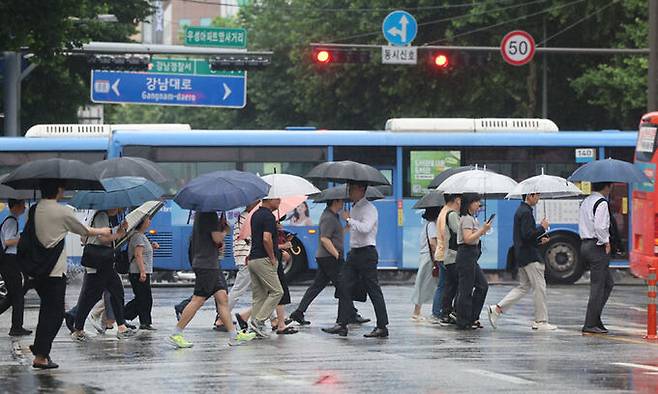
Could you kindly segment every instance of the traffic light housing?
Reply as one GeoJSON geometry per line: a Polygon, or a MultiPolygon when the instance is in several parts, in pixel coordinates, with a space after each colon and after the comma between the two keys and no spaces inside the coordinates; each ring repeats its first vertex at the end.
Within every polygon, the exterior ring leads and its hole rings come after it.
{"type": "Polygon", "coordinates": [[[454,54],[448,52],[442,51],[435,52],[430,52],[428,59],[428,64],[432,70],[441,71],[447,71],[453,69],[455,59],[454,54]]]}
{"type": "Polygon", "coordinates": [[[272,56],[269,54],[221,54],[210,58],[209,60],[210,66],[212,71],[229,70],[239,70],[260,69],[269,66],[272,62],[272,56]]]}
{"type": "Polygon", "coordinates": [[[370,62],[370,50],[347,49],[325,48],[313,48],[312,53],[312,61],[316,64],[320,65],[339,64],[362,64],[370,62]]]}
{"type": "Polygon", "coordinates": [[[92,69],[125,71],[144,71],[148,70],[150,59],[150,55],[119,55],[97,54],[88,57],[88,63],[92,69]]]}

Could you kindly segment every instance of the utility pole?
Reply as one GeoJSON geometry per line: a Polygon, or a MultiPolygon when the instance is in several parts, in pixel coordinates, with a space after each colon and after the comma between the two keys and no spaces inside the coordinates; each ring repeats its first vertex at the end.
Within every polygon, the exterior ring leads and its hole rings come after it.
{"type": "Polygon", "coordinates": [[[10,51],[4,51],[4,66],[5,68],[3,89],[4,91],[4,136],[18,136],[20,125],[21,80],[21,53],[10,51]]]}
{"type": "Polygon", "coordinates": [[[658,0],[649,0],[649,61],[648,84],[647,112],[658,110],[658,0]]]}

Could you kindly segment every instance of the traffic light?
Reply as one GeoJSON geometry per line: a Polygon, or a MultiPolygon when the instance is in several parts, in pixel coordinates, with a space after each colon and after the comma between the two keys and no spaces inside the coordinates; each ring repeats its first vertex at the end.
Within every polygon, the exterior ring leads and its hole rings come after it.
{"type": "Polygon", "coordinates": [[[429,59],[429,63],[431,68],[435,70],[442,71],[446,71],[452,68],[453,64],[453,58],[450,53],[444,52],[435,52],[430,54],[429,59]]]}
{"type": "Polygon", "coordinates": [[[211,70],[215,71],[226,70],[239,70],[260,69],[269,66],[272,62],[271,54],[225,54],[217,55],[209,59],[211,70]]]}
{"type": "Polygon", "coordinates": [[[336,64],[345,64],[350,63],[354,64],[361,63],[361,64],[370,62],[370,51],[366,50],[348,49],[324,48],[313,48],[312,55],[312,61],[317,64],[321,65],[336,64]]]}
{"type": "Polygon", "coordinates": [[[98,54],[88,57],[88,63],[92,69],[118,70],[127,71],[147,71],[150,61],[150,55],[116,55],[98,54]]]}

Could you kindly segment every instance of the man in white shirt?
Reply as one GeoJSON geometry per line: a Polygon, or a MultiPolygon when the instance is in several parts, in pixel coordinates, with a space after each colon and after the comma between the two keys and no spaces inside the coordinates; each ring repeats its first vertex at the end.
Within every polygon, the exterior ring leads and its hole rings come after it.
{"type": "Polygon", "coordinates": [[[612,185],[611,183],[592,183],[593,193],[582,202],[579,212],[579,233],[582,240],[581,249],[581,257],[591,270],[591,285],[585,323],[582,329],[583,334],[607,334],[608,332],[601,320],[602,311],[611,293],[614,283],[609,267],[611,249],[610,236],[610,229],[611,220],[608,200],[612,185]]]}
{"type": "Polygon", "coordinates": [[[339,299],[338,324],[332,328],[323,331],[342,336],[347,336],[347,325],[354,312],[354,308],[352,300],[352,291],[360,278],[374,307],[377,320],[377,327],[370,333],[363,335],[368,338],[377,337],[382,338],[388,336],[388,319],[384,297],[379,283],[377,270],[378,258],[376,247],[376,240],[378,224],[378,213],[374,205],[365,198],[367,185],[353,182],[349,187],[349,198],[354,203],[350,212],[342,211],[342,217],[347,223],[350,234],[350,251],[344,268],[341,274],[341,295],[339,299]]]}
{"type": "MultiPolygon", "coordinates": [[[[39,314],[34,343],[30,348],[35,357],[33,363],[33,368],[46,369],[58,368],[58,365],[51,360],[50,353],[53,341],[61,327],[64,315],[66,283],[67,259],[66,247],[60,254],[58,260],[48,276],[39,277],[35,279],[35,288],[41,300],[39,314]]],[[[97,228],[90,228],[80,222],[76,217],[72,209],[58,203],[63,197],[65,189],[65,182],[56,180],[43,181],[40,187],[42,198],[34,209],[34,217],[30,216],[27,220],[33,220],[37,239],[46,248],[54,248],[65,238],[68,232],[72,232],[82,236],[111,236],[111,231],[109,227],[97,228]]]]}

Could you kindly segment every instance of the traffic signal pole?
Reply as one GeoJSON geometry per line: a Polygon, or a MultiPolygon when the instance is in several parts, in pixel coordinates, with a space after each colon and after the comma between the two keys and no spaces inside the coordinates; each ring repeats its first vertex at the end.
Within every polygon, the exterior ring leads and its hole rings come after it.
{"type": "Polygon", "coordinates": [[[4,136],[17,136],[20,127],[21,77],[21,54],[11,51],[4,51],[4,65],[5,69],[3,85],[4,97],[4,136]]]}
{"type": "Polygon", "coordinates": [[[649,0],[649,58],[648,83],[648,87],[647,112],[651,112],[658,109],[658,0],[649,0]]]}

